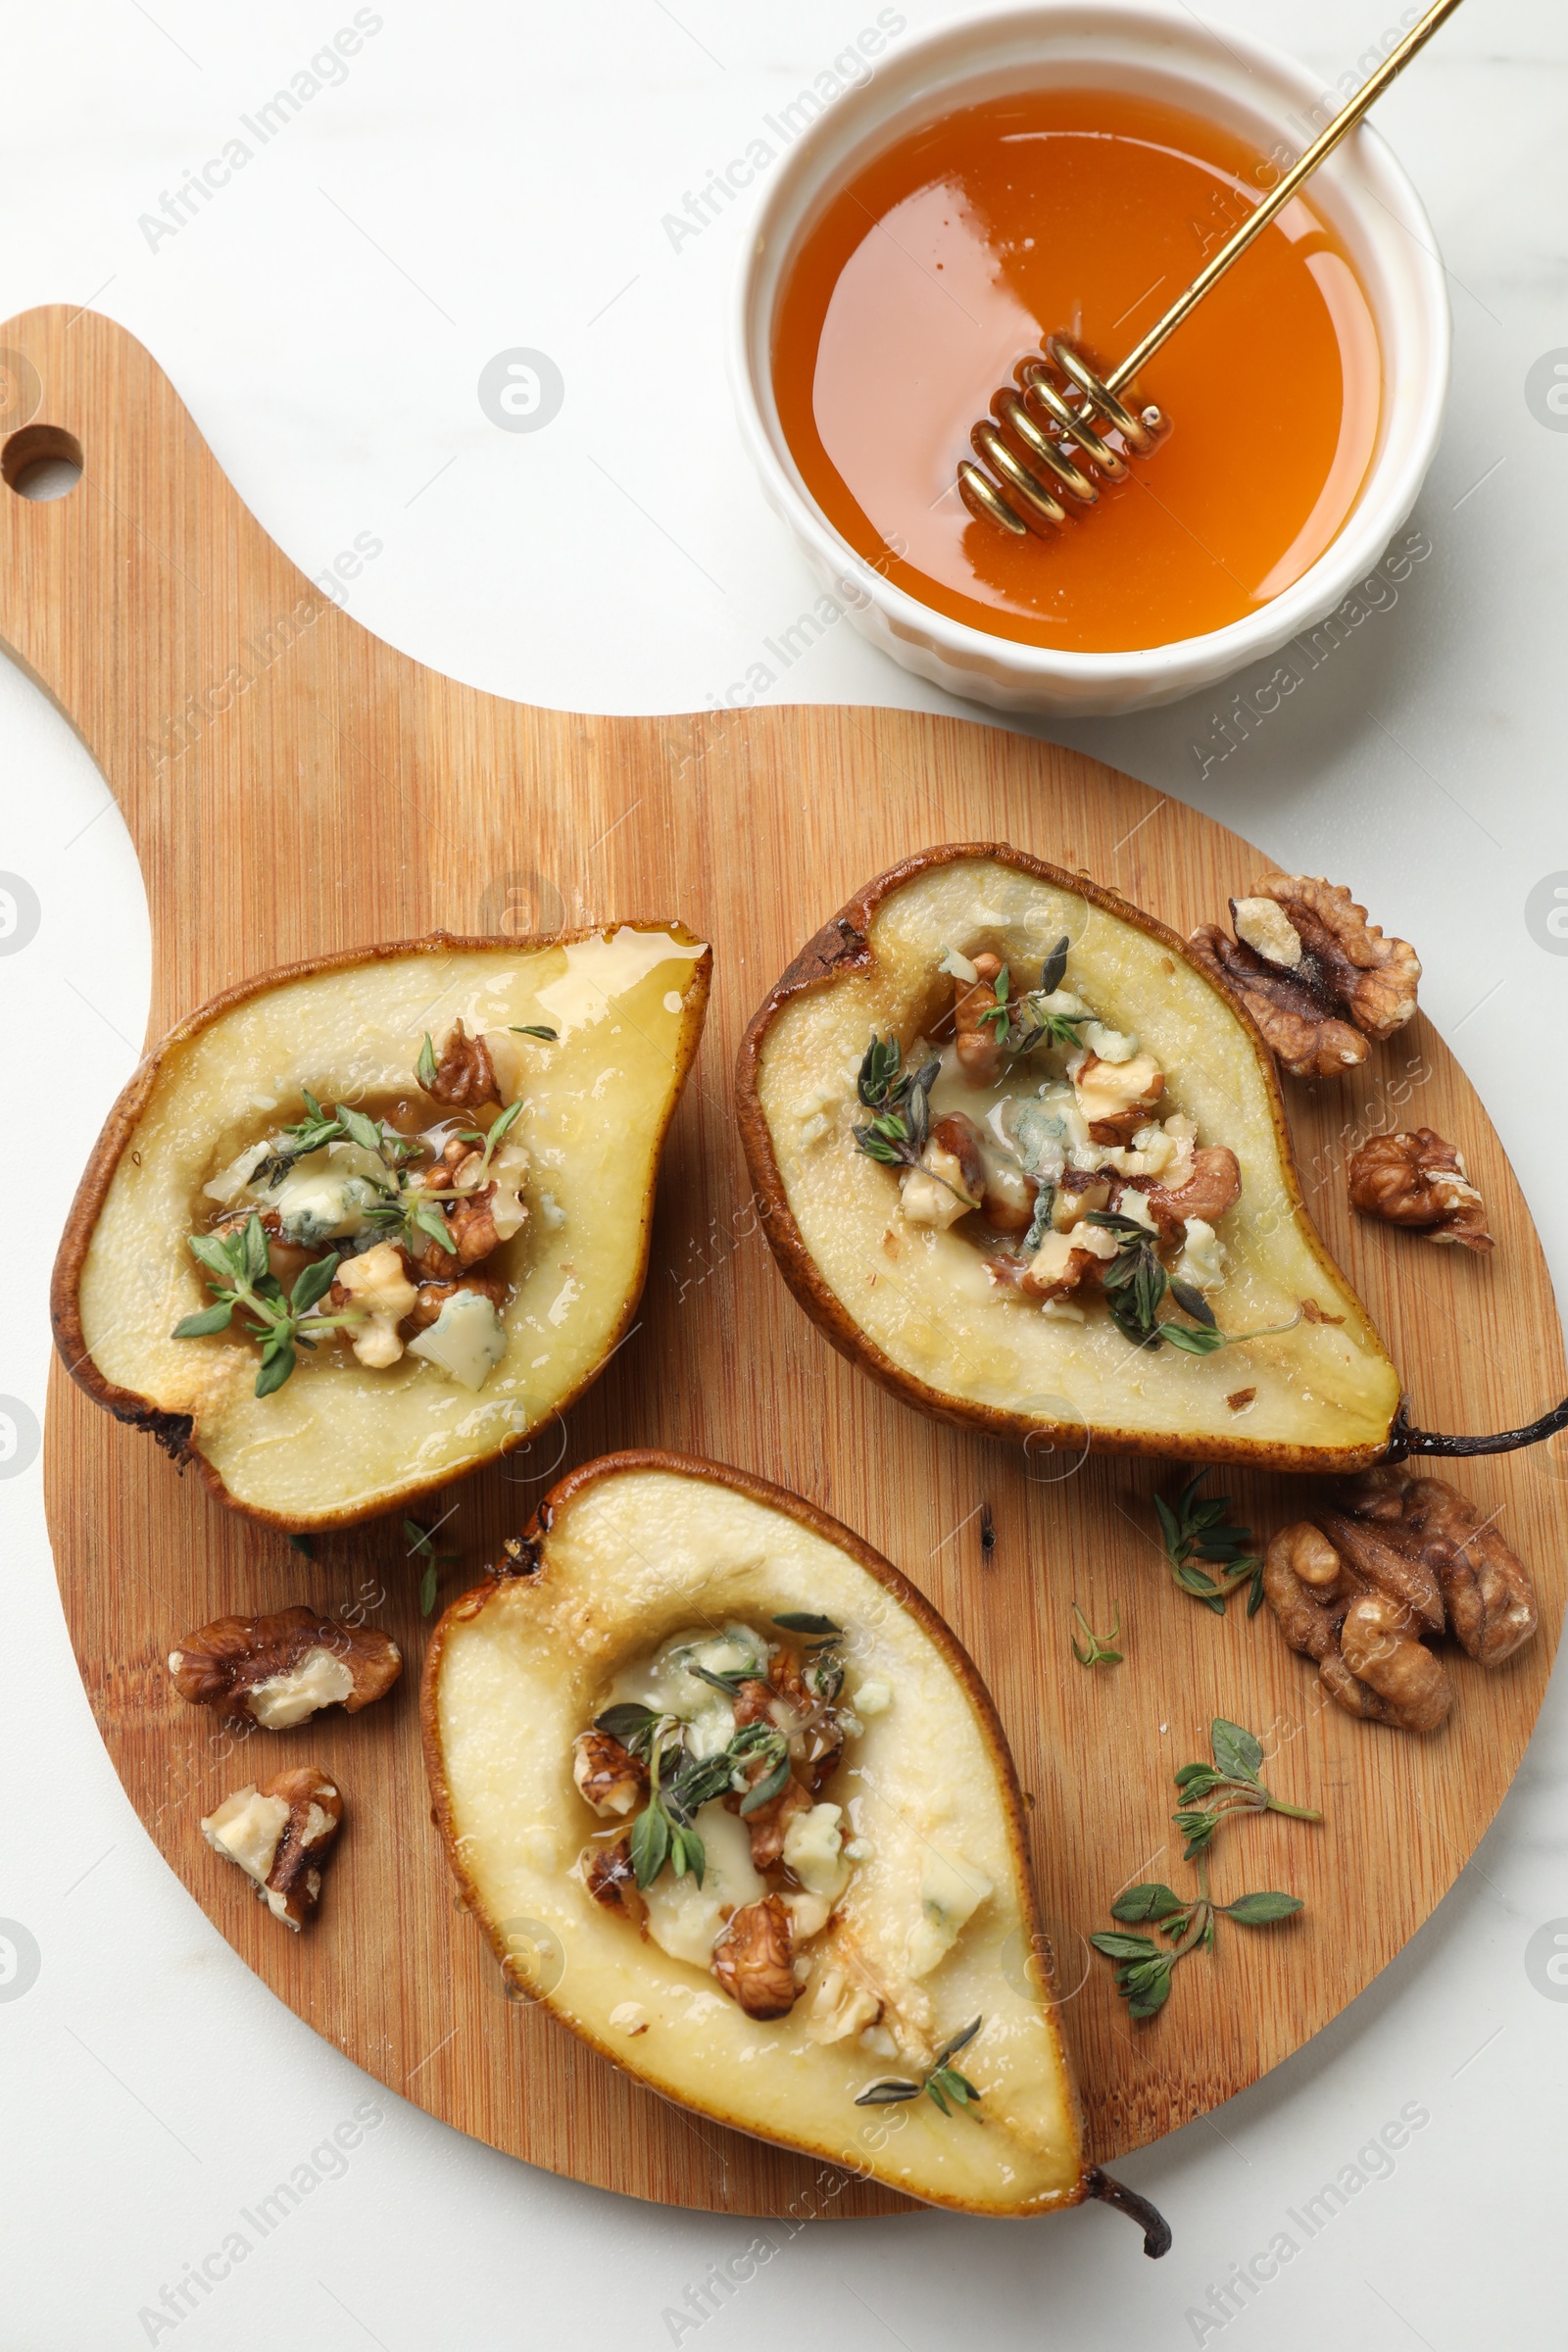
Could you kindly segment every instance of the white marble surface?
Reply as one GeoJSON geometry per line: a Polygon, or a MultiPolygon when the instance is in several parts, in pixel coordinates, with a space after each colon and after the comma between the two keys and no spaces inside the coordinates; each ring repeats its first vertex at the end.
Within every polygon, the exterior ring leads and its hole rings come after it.
{"type": "MultiPolygon", "coordinates": [[[[573,2345],[947,2346],[956,2332],[998,2346],[1456,2347],[1559,2342],[1566,2005],[1525,1962],[1531,1936],[1568,1910],[1562,1821],[1568,1736],[1559,1675],[1515,1789],[1454,1892],[1395,1967],[1332,2029],[1250,2093],[1124,2167],[1171,2215],[1177,2246],[1157,2268],[1103,2212],[1015,2230],[941,2217],[772,2233],[778,2255],[699,2324],[685,2298],[756,2227],[639,2206],[540,2175],[459,2137],[363,2078],[261,1989],[167,1872],[120,1792],[80,1691],[55,1594],[35,1464],[0,1483],[0,1912],[37,1939],[37,1982],[0,1984],[0,2352],[132,2346],[573,2345]],[[368,2097],[381,2118],[351,2157],[176,2324],[146,2315],[368,2097]],[[1286,2219],[1409,2105],[1431,2119],[1312,2240],[1286,2219]],[[1224,2326],[1189,2315],[1282,2230],[1301,2250],[1224,2326]]],[[[0,317],[44,299],[98,304],[147,341],[265,525],[311,571],[367,530],[385,544],[351,591],[359,618],[418,658],[499,693],[594,710],[681,710],[715,698],[809,598],[804,575],[742,465],[721,373],[722,320],[745,220],[739,207],[674,250],[661,220],[877,14],[871,0],[797,0],[788,10],[629,0],[585,12],[478,0],[460,11],[387,0],[353,66],[179,233],[150,248],[137,220],[354,16],[347,0],[220,12],[188,0],[85,0],[52,11],[5,3],[8,154],[0,184],[0,317]],[[547,351],[566,385],[561,416],[536,435],[497,431],[474,392],[484,363],[516,345],[547,351]]],[[[1191,745],[1215,739],[1213,702],[1076,730],[1081,744],[1244,829],[1286,863],[1347,874],[1427,961],[1426,999],[1491,1105],[1562,1275],[1568,1241],[1559,1168],[1568,966],[1531,936],[1526,898],[1568,862],[1562,776],[1568,438],[1531,413],[1527,371],[1568,341],[1568,22],[1557,0],[1475,0],[1384,106],[1383,122],[1430,206],[1452,276],[1458,358],[1447,438],[1417,515],[1433,553],[1281,711],[1204,773],[1191,745]]],[[[18,1249],[0,1331],[0,1392],[42,1412],[47,1271],[69,1183],[141,1039],[149,989],[145,901],[123,832],[93,765],[41,696],[0,663],[0,866],[37,894],[37,936],[0,958],[10,1117],[0,1193],[18,1249]]],[[[1228,14],[1337,78],[1398,13],[1394,0],[1228,0],[1228,14]]],[[[826,635],[778,689],[797,699],[908,704],[935,700],[842,628],[826,635]]],[[[904,0],[913,29],[954,12],[904,0]]]]}

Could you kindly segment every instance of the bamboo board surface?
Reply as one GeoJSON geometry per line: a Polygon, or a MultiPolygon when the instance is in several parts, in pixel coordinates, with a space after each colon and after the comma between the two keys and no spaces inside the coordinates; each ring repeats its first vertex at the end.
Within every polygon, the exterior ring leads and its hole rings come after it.
{"type": "MultiPolygon", "coordinates": [[[[1173,1489],[1176,1466],[1110,1458],[1042,1460],[917,1417],[841,1360],[785,1291],[752,1206],[729,1099],[733,1052],[750,1011],[802,944],[861,883],[908,850],[949,839],[1004,839],[1111,886],[1186,933],[1269,861],[1205,818],[1072,752],[924,714],[835,708],[608,719],[515,706],[453,683],[376,641],[301,576],[243,507],[162,372],[128,333],[97,316],[47,309],[0,328],[41,379],[40,421],[75,435],[86,470],[70,497],[36,504],[0,488],[0,638],[77,727],[124,811],[152,902],[153,1037],[221,988],[295,957],[435,930],[525,933],[626,917],[682,917],[716,953],[709,1026],[667,1148],[640,1326],[564,1425],[443,1496],[447,1598],[472,1582],[557,1475],[599,1452],[637,1445],[710,1455],[791,1487],[866,1537],[943,1610],[990,1682],[1033,1804],[1034,1857],[1097,2159],[1110,2160],[1215,2107],[1291,2053],[1350,2001],[1427,1918],[1476,1845],[1523,1755],[1561,1625],[1565,1502],[1560,1462],[1519,1454],[1460,1472],[1536,1572],[1544,1625],[1533,1647],[1493,1677],[1448,1651],[1459,1697],[1448,1727],[1427,1743],[1358,1725],[1329,1706],[1268,1620],[1217,1619],[1169,1585],[1149,1497],[1173,1489]],[[1174,1767],[1201,1754],[1216,1712],[1250,1725],[1276,1749],[1270,1783],[1328,1813],[1321,1831],[1268,1817],[1246,1825],[1215,1857],[1215,1893],[1281,1885],[1307,1898],[1302,1921],[1228,1940],[1210,1997],[1192,1962],[1159,2019],[1134,2031],[1085,1937],[1130,1876],[1187,1881],[1169,1827],[1174,1767]],[[1085,1673],[1067,1649],[1072,1599],[1102,1629],[1119,1605],[1128,1663],[1085,1673]]],[[[396,1520],[318,1541],[316,1563],[232,1512],[84,1397],[55,1364],[46,1431],[47,1508],[65,1609],[93,1710],[124,1785],[166,1857],[233,1946],[299,2015],[387,2084],[490,2144],[592,2183],[699,2208],[849,2215],[897,2209],[901,2200],[685,2116],[608,2068],[527,2002],[509,1998],[476,1926],[458,1908],[430,1822],[417,1743],[418,1585],[396,1520]],[[181,1634],[213,1616],[300,1601],[362,1611],[405,1648],[405,1678],[381,1707],[280,1737],[265,1767],[175,1697],[163,1661],[181,1634]],[[315,1929],[289,1936],[201,1839],[197,1818],[242,1781],[310,1757],[341,1779],[349,1817],[315,1929]]],[[[1462,1072],[1421,1018],[1347,1083],[1287,1089],[1310,1206],[1400,1365],[1424,1426],[1476,1431],[1519,1424],[1565,1392],[1561,1332],[1541,1249],[1501,1149],[1462,1072]],[[1421,1122],[1459,1143],[1491,1207],[1500,1247],[1490,1262],[1350,1219],[1343,1164],[1366,1133],[1421,1122]]],[[[1299,1485],[1240,1472],[1214,1479],[1261,1532],[1297,1514],[1299,1485]]]]}

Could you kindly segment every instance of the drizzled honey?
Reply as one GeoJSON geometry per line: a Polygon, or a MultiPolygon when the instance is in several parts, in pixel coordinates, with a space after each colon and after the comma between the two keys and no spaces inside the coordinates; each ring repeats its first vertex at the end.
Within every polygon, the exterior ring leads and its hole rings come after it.
{"type": "Polygon", "coordinates": [[[1303,196],[1297,196],[1148,367],[1135,391],[1174,419],[1170,437],[1087,517],[1049,539],[1012,540],[967,514],[953,485],[976,415],[1043,334],[1065,330],[1095,363],[1110,363],[1132,346],[1278,176],[1278,166],[1212,122],[1124,91],[1079,88],[1016,94],[946,115],[891,145],[827,203],[792,259],[776,313],[772,368],[781,423],[806,484],[830,522],[869,563],[927,606],[995,635],[1087,653],[1158,646],[1215,630],[1271,602],[1328,548],[1354,507],[1377,444],[1382,363],[1372,312],[1343,243],[1303,196]]]}

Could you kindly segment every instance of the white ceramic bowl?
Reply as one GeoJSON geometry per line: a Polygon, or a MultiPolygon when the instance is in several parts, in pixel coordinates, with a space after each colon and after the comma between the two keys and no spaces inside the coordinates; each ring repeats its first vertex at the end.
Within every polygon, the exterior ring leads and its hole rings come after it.
{"type": "Polygon", "coordinates": [[[862,631],[903,665],[952,692],[1009,710],[1087,715],[1126,712],[1175,700],[1225,677],[1321,620],[1374,566],[1411,510],[1439,442],[1449,372],[1450,321],[1444,271],[1429,220],[1410,182],[1379,135],[1364,124],[1317,172],[1312,198],[1352,256],[1377,322],[1385,367],[1379,441],[1357,505],[1336,540],[1292,587],[1253,613],[1217,631],[1152,650],[1092,655],[1018,643],[948,618],[888,582],[850,548],[814,503],[788,448],[774,403],[769,357],[780,280],[804,231],[847,177],[903,132],[953,107],[1052,81],[1120,87],[1210,116],[1267,152],[1282,138],[1297,152],[1323,87],[1304,68],[1241,32],[1208,30],[1184,10],[1113,0],[1055,0],[1057,4],[995,10],[893,53],[801,136],[768,190],[738,283],[730,358],[743,433],[770,501],[790,526],[816,574],[862,631]]]}

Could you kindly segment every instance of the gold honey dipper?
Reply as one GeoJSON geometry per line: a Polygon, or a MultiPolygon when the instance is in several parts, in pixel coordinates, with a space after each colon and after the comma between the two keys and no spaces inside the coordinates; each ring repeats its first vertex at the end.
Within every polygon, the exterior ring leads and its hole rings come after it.
{"type": "Polygon", "coordinates": [[[1067,521],[1073,507],[1088,510],[1100,499],[1094,472],[1114,483],[1128,477],[1127,458],[1103,436],[1113,431],[1131,456],[1152,452],[1169,426],[1165,415],[1153,404],[1135,411],[1119,397],[1146,364],[1370,109],[1376,100],[1460,4],[1460,0],[1438,0],[1129,355],[1102,380],[1064,335],[1054,334],[1016,365],[1013,381],[993,395],[990,415],[972,427],[971,446],[990,473],[966,458],[958,463],[956,487],[969,513],[1019,537],[1032,530],[1042,537],[1067,521]]]}

